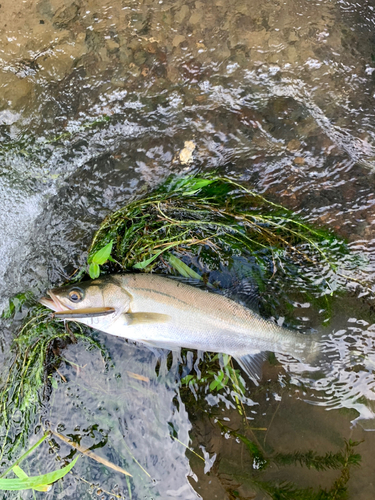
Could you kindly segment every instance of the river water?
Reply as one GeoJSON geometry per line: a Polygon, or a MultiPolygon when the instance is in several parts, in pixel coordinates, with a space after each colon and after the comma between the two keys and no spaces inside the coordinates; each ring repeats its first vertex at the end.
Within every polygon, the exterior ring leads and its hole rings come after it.
{"type": "MultiPolygon", "coordinates": [[[[85,262],[87,246],[101,220],[109,213],[162,182],[170,174],[218,170],[236,178],[315,223],[328,227],[349,241],[351,248],[364,254],[368,262],[357,277],[375,287],[375,123],[374,110],[375,86],[374,3],[370,1],[244,0],[181,1],[159,0],[78,0],[0,0],[0,303],[27,289],[40,294],[52,284],[62,283],[76,267],[85,262]],[[192,162],[182,162],[180,156],[186,140],[195,143],[192,162]]],[[[271,497],[258,485],[261,480],[277,485],[290,480],[300,488],[331,488],[340,471],[316,471],[297,465],[271,466],[261,474],[238,435],[244,424],[230,392],[214,395],[203,388],[195,397],[180,388],[181,369],[188,374],[193,362],[189,354],[182,365],[176,358],[170,367],[163,356],[156,374],[157,357],[145,348],[97,333],[112,360],[104,364],[99,354],[76,345],[66,348],[60,376],[45,409],[52,426],[67,435],[74,436],[86,447],[98,445],[97,453],[134,474],[130,480],[83,456],[71,474],[44,496],[55,498],[263,499],[271,497]],[[205,458],[204,462],[185,446],[205,458]]],[[[373,449],[375,444],[374,316],[372,296],[351,287],[349,297],[336,302],[330,327],[332,344],[342,354],[332,373],[316,381],[308,379],[288,360],[289,375],[279,366],[265,364],[262,384],[256,388],[249,381],[244,406],[248,421],[243,432],[269,455],[297,451],[338,452],[348,440],[363,441],[355,450],[362,456],[361,466],[351,469],[348,485],[349,498],[365,500],[375,497],[373,449]],[[360,362],[352,362],[351,351],[359,352],[360,362]]],[[[34,473],[59,466],[47,443],[32,463],[34,473]]],[[[9,366],[9,346],[15,331],[4,328],[1,336],[3,371],[9,366]]],[[[58,444],[54,453],[64,458],[70,454],[69,445],[58,444]]],[[[310,322],[308,306],[303,320],[310,322]]],[[[41,434],[37,426],[32,442],[41,434]]]]}

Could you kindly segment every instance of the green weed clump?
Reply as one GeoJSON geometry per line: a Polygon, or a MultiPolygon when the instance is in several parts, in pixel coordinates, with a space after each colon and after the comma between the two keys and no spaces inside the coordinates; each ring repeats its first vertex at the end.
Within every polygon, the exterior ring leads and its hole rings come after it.
{"type": "MultiPolygon", "coordinates": [[[[169,250],[183,248],[196,251],[207,246],[217,254],[215,261],[220,263],[221,257],[225,263],[230,256],[241,255],[245,250],[255,257],[259,265],[264,266],[264,256],[271,256],[277,261],[287,256],[278,254],[282,252],[292,257],[294,262],[305,262],[310,263],[327,262],[334,271],[337,267],[335,261],[338,255],[348,253],[345,243],[327,230],[314,228],[283,207],[269,201],[262,196],[229,179],[218,177],[199,178],[190,177],[181,179],[171,179],[151,195],[131,203],[107,217],[94,237],[90,250],[89,261],[93,259],[95,253],[108,244],[113,243],[112,257],[124,268],[146,269],[161,255],[169,250]]],[[[212,264],[213,256],[209,260],[212,264]]]]}
{"type": "Polygon", "coordinates": [[[259,489],[269,494],[273,500],[348,500],[348,490],[347,485],[350,478],[350,472],[353,467],[359,467],[361,463],[361,455],[356,452],[356,448],[361,442],[345,441],[344,449],[334,454],[330,453],[320,456],[315,452],[311,450],[305,453],[297,452],[290,454],[279,454],[272,458],[274,463],[280,466],[286,465],[297,464],[310,468],[314,468],[318,471],[322,471],[330,469],[335,470],[339,470],[340,474],[329,489],[321,488],[300,488],[291,482],[284,482],[276,484],[272,482],[258,481],[255,482],[259,489]]]}

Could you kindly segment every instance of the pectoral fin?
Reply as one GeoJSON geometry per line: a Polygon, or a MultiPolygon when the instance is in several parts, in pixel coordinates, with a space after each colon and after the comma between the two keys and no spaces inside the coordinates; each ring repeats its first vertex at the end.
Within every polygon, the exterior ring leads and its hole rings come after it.
{"type": "Polygon", "coordinates": [[[125,324],[129,326],[130,325],[152,324],[159,323],[166,323],[172,318],[168,315],[156,313],[138,312],[133,313],[127,313],[122,315],[125,319],[125,324]]]}
{"type": "Polygon", "coordinates": [[[241,367],[255,384],[258,386],[262,376],[262,367],[264,362],[267,358],[267,353],[259,351],[251,353],[242,356],[234,356],[236,360],[241,367]]]}

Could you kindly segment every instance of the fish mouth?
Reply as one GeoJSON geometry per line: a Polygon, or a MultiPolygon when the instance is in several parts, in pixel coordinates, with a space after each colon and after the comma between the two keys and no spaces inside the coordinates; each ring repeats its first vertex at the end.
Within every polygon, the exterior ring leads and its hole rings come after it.
{"type": "Polygon", "coordinates": [[[50,290],[47,292],[50,297],[43,297],[39,299],[39,303],[40,303],[55,312],[62,312],[71,310],[66,306],[63,306],[57,297],[52,291],[53,290],[50,290]]]}

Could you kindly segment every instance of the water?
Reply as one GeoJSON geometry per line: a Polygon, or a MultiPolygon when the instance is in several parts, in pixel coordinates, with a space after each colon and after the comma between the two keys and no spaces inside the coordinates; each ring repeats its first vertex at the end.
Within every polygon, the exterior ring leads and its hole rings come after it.
{"type": "MultiPolygon", "coordinates": [[[[371,2],[241,1],[154,2],[42,0],[35,3],[0,2],[0,255],[1,302],[26,289],[43,292],[48,285],[60,283],[79,265],[85,262],[87,245],[104,216],[162,181],[171,173],[219,170],[249,183],[270,198],[337,232],[368,257],[368,265],[356,276],[374,285],[375,139],[374,135],[375,57],[373,47],[374,7],[371,2]],[[181,163],[179,156],[186,140],[196,144],[192,163],[181,163]]],[[[315,450],[319,455],[344,448],[344,439],[365,440],[356,450],[362,455],[362,468],[350,470],[349,497],[366,500],[374,496],[372,453],[375,435],[363,429],[374,429],[374,336],[373,301],[352,288],[350,298],[337,300],[330,327],[332,345],[342,354],[332,372],[314,382],[289,361],[289,376],[281,367],[265,364],[263,382],[258,389],[249,384],[244,407],[252,429],[244,428],[231,393],[209,395],[203,386],[195,399],[188,389],[181,389],[178,360],[170,367],[163,357],[158,376],[155,372],[156,356],[145,349],[96,333],[109,351],[113,364],[106,366],[98,354],[74,344],[63,351],[67,361],[59,368],[67,383],[56,373],[58,385],[42,415],[64,434],[80,437],[83,444],[106,443],[96,452],[131,471],[134,477],[128,484],[123,477],[83,457],[71,475],[46,495],[52,498],[112,498],[108,491],[127,498],[268,498],[252,480],[293,481],[300,487],[331,487],[340,471],[319,472],[298,466],[270,467],[260,474],[243,443],[232,431],[245,434],[268,453],[315,450]],[[184,447],[183,443],[206,458],[206,463],[184,447]],[[129,373],[141,375],[146,380],[135,380],[129,373]],[[150,477],[133,461],[132,456],[142,465],[150,477]]],[[[34,472],[58,467],[46,444],[32,464],[34,472]]],[[[2,342],[4,371],[8,367],[9,345],[14,331],[3,329],[2,342]]],[[[299,317],[308,326],[314,326],[315,314],[308,306],[299,317]]],[[[71,449],[62,443],[56,453],[65,458],[71,449]]],[[[193,362],[190,358],[184,364],[187,374],[193,362]]]]}

